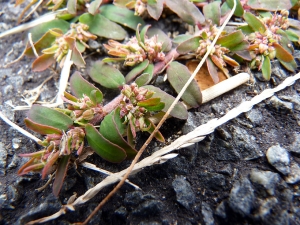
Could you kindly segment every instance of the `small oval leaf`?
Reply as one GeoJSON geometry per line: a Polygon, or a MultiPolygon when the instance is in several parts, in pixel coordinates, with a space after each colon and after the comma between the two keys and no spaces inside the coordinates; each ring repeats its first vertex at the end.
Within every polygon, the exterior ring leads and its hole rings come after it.
{"type": "Polygon", "coordinates": [[[192,51],[196,51],[196,50],[199,46],[200,37],[194,37],[189,39],[185,41],[184,41],[178,45],[177,49],[176,49],[179,54],[187,54],[187,53],[192,51]]]}
{"type": "Polygon", "coordinates": [[[266,57],[263,57],[262,72],[262,74],[265,80],[268,81],[270,80],[271,74],[271,64],[270,59],[267,55],[266,57]]]}
{"type": "Polygon", "coordinates": [[[53,127],[62,130],[66,130],[71,126],[73,125],[73,120],[68,116],[62,113],[50,108],[39,105],[33,105],[29,111],[28,114],[28,118],[36,123],[45,125],[53,127]]]}
{"type": "Polygon", "coordinates": [[[24,121],[25,125],[30,129],[43,135],[52,134],[62,134],[62,132],[61,130],[54,127],[49,126],[37,123],[32,120],[28,118],[25,118],[24,121]]]}
{"type": "Polygon", "coordinates": [[[127,84],[131,82],[140,74],[146,69],[149,64],[149,60],[147,59],[145,60],[141,63],[136,66],[126,75],[125,80],[127,84]]]}
{"type": "Polygon", "coordinates": [[[144,70],[143,74],[136,79],[135,82],[139,87],[143,86],[147,84],[152,80],[154,71],[154,66],[153,64],[149,64],[147,68],[144,70]]]}
{"type": "Polygon", "coordinates": [[[88,143],[93,150],[104,159],[111,162],[116,163],[122,162],[122,161],[126,159],[126,154],[124,150],[115,144],[114,144],[105,138],[90,124],[87,124],[85,128],[86,132],[86,136],[88,141],[88,143]]]}
{"type": "Polygon", "coordinates": [[[253,30],[258,32],[263,33],[266,31],[266,27],[265,26],[260,19],[256,17],[256,16],[249,12],[244,13],[244,16],[243,16],[245,20],[248,24],[253,30]]]}
{"type": "MultiPolygon", "coordinates": [[[[187,67],[180,63],[176,62],[172,62],[167,69],[167,73],[168,79],[170,83],[177,93],[181,91],[183,87],[191,76],[191,74],[187,67]]],[[[195,80],[193,80],[188,87],[184,93],[181,98],[189,105],[194,108],[199,107],[202,101],[202,95],[200,89],[195,80]]]]}
{"type": "Polygon", "coordinates": [[[94,34],[98,36],[108,38],[108,39],[123,40],[127,35],[127,33],[122,27],[115,23],[109,20],[105,17],[99,14],[97,14],[94,16],[90,14],[87,13],[80,16],[79,19],[80,22],[88,25],[89,27],[89,31],[94,34]]]}
{"type": "MultiPolygon", "coordinates": [[[[147,86],[142,86],[145,88],[154,92],[155,92],[153,96],[151,97],[156,98],[160,98],[162,102],[166,103],[165,104],[165,107],[161,110],[164,112],[166,112],[174,101],[175,99],[174,97],[161,90],[160,88],[155,87],[151,85],[145,85],[147,86]]],[[[173,110],[171,111],[170,115],[176,118],[182,119],[185,120],[188,118],[188,113],[186,107],[180,102],[178,102],[175,106],[173,110]]]]}
{"type": "Polygon", "coordinates": [[[115,68],[111,66],[100,61],[96,61],[92,66],[89,74],[93,81],[97,82],[98,83],[105,87],[110,88],[117,88],[125,84],[125,79],[121,72],[115,68]]]}
{"type": "Polygon", "coordinates": [[[79,98],[82,98],[84,94],[90,97],[91,98],[92,91],[94,91],[94,90],[98,92],[97,95],[97,103],[100,103],[102,100],[103,96],[101,91],[82,77],[79,72],[76,71],[72,76],[71,75],[70,82],[71,90],[74,95],[79,98]]]}

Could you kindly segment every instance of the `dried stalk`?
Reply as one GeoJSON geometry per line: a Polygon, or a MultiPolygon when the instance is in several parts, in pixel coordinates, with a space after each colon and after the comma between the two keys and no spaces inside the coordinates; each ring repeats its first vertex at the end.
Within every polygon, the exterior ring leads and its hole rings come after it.
{"type": "Polygon", "coordinates": [[[222,32],[232,16],[236,8],[236,0],[234,0],[234,5],[230,13],[225,21],[219,30],[213,41],[209,47],[206,53],[191,76],[182,89],[163,117],[162,119],[151,134],[144,144],[138,152],[127,171],[123,178],[111,192],[105,197],[88,217],[82,224],[84,225],[88,223],[91,218],[103,207],[106,203],[122,186],[125,182],[125,181],[129,176],[135,164],[136,164],[140,157],[151,141],[156,133],[160,128],[164,122],[168,117],[170,113],[173,109],[179,100],[182,96],[189,85],[195,77],[198,72],[204,63],[217,41],[222,32]]]}

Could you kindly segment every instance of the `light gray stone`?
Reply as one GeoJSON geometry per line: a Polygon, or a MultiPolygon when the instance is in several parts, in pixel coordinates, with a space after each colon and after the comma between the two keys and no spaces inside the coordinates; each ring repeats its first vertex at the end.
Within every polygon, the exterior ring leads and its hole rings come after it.
{"type": "Polygon", "coordinates": [[[254,191],[250,182],[247,178],[243,178],[241,181],[236,182],[231,190],[229,200],[229,205],[233,211],[240,214],[244,216],[250,216],[251,214],[251,210],[253,209],[254,205],[255,198],[254,191]]]}
{"type": "Polygon", "coordinates": [[[0,175],[5,175],[5,171],[7,162],[7,152],[5,148],[3,143],[1,141],[0,144],[0,175]]]}
{"type": "Polygon", "coordinates": [[[212,209],[210,207],[206,202],[202,202],[201,211],[203,216],[203,220],[205,225],[214,225],[215,223],[214,221],[212,209]]]}
{"type": "Polygon", "coordinates": [[[191,208],[195,201],[195,195],[193,191],[189,182],[185,180],[183,176],[181,176],[177,178],[172,182],[172,185],[176,193],[176,198],[178,203],[179,203],[187,209],[191,209],[191,208]]]}
{"type": "Polygon", "coordinates": [[[262,171],[255,169],[253,169],[250,174],[250,180],[254,183],[256,183],[262,185],[270,195],[274,196],[277,183],[280,181],[280,178],[279,174],[271,172],[272,171],[262,171]]]}
{"type": "Polygon", "coordinates": [[[288,151],[280,146],[281,145],[276,145],[271,147],[267,150],[266,155],[267,158],[269,163],[273,166],[280,172],[284,175],[288,175],[290,172],[290,157],[288,151]]]}
{"type": "Polygon", "coordinates": [[[285,177],[285,181],[290,184],[294,184],[298,182],[299,180],[300,182],[300,168],[298,164],[299,163],[297,163],[293,161],[292,163],[291,161],[290,169],[290,173],[285,177]]]}

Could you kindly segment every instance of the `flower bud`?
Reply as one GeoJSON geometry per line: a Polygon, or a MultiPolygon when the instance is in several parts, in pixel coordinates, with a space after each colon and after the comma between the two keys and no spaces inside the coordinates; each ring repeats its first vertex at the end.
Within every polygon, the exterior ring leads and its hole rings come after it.
{"type": "Polygon", "coordinates": [[[88,120],[88,121],[93,119],[94,117],[94,110],[93,109],[90,109],[86,110],[84,113],[83,111],[82,117],[83,119],[88,120]]]}

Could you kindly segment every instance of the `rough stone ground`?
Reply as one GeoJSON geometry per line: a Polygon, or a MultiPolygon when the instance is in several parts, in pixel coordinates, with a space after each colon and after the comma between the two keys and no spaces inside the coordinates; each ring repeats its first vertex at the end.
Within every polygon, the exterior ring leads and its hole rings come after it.
{"type": "MultiPolygon", "coordinates": [[[[242,115],[220,127],[203,141],[191,147],[177,151],[179,156],[163,164],[150,167],[131,177],[131,181],[140,187],[141,191],[137,191],[132,187],[125,184],[118,193],[98,214],[90,224],[137,224],[141,225],[194,224],[212,225],[217,224],[300,224],[300,184],[300,80],[293,85],[278,93],[273,97],[257,105],[249,112],[242,115]]],[[[28,221],[52,214],[58,210],[75,191],[79,196],[103,179],[103,175],[81,167],[70,168],[62,191],[58,199],[53,196],[50,186],[40,193],[35,190],[45,184],[38,174],[20,177],[16,175],[18,169],[25,161],[17,156],[19,153],[35,151],[38,146],[0,120],[0,224],[24,224],[28,221]]],[[[212,101],[189,113],[190,117],[187,121],[169,119],[162,129],[163,134],[169,142],[183,134],[190,132],[197,126],[215,118],[219,118],[231,109],[265,89],[276,86],[289,75],[278,63],[273,62],[273,79],[269,82],[259,82],[259,72],[253,78],[253,82],[242,86],[212,101]]],[[[49,70],[42,73],[33,73],[30,69],[31,59],[25,58],[8,68],[0,67],[0,109],[12,120],[25,129],[23,121],[27,113],[20,111],[15,112],[5,102],[10,101],[15,105],[24,104],[21,100],[25,90],[35,88],[54,72],[49,70]]],[[[66,224],[84,220],[97,204],[112,188],[112,186],[104,189],[91,201],[77,208],[75,212],[69,212],[55,221],[46,224],[66,224]]],[[[23,51],[24,35],[18,34],[0,40],[0,56],[2,65],[16,58],[23,51]]],[[[12,27],[20,11],[11,4],[0,2],[0,9],[5,13],[0,16],[0,32],[12,27]]],[[[86,160],[112,172],[126,168],[130,162],[124,162],[120,164],[109,164],[95,154],[86,160]]],[[[40,100],[48,101],[55,97],[58,74],[55,79],[48,82],[44,87],[40,100]]],[[[145,157],[162,146],[155,142],[150,145],[145,157]]],[[[298,64],[300,56],[299,51],[296,56],[298,64]]],[[[141,140],[145,140],[146,136],[141,136],[141,140]]]]}

